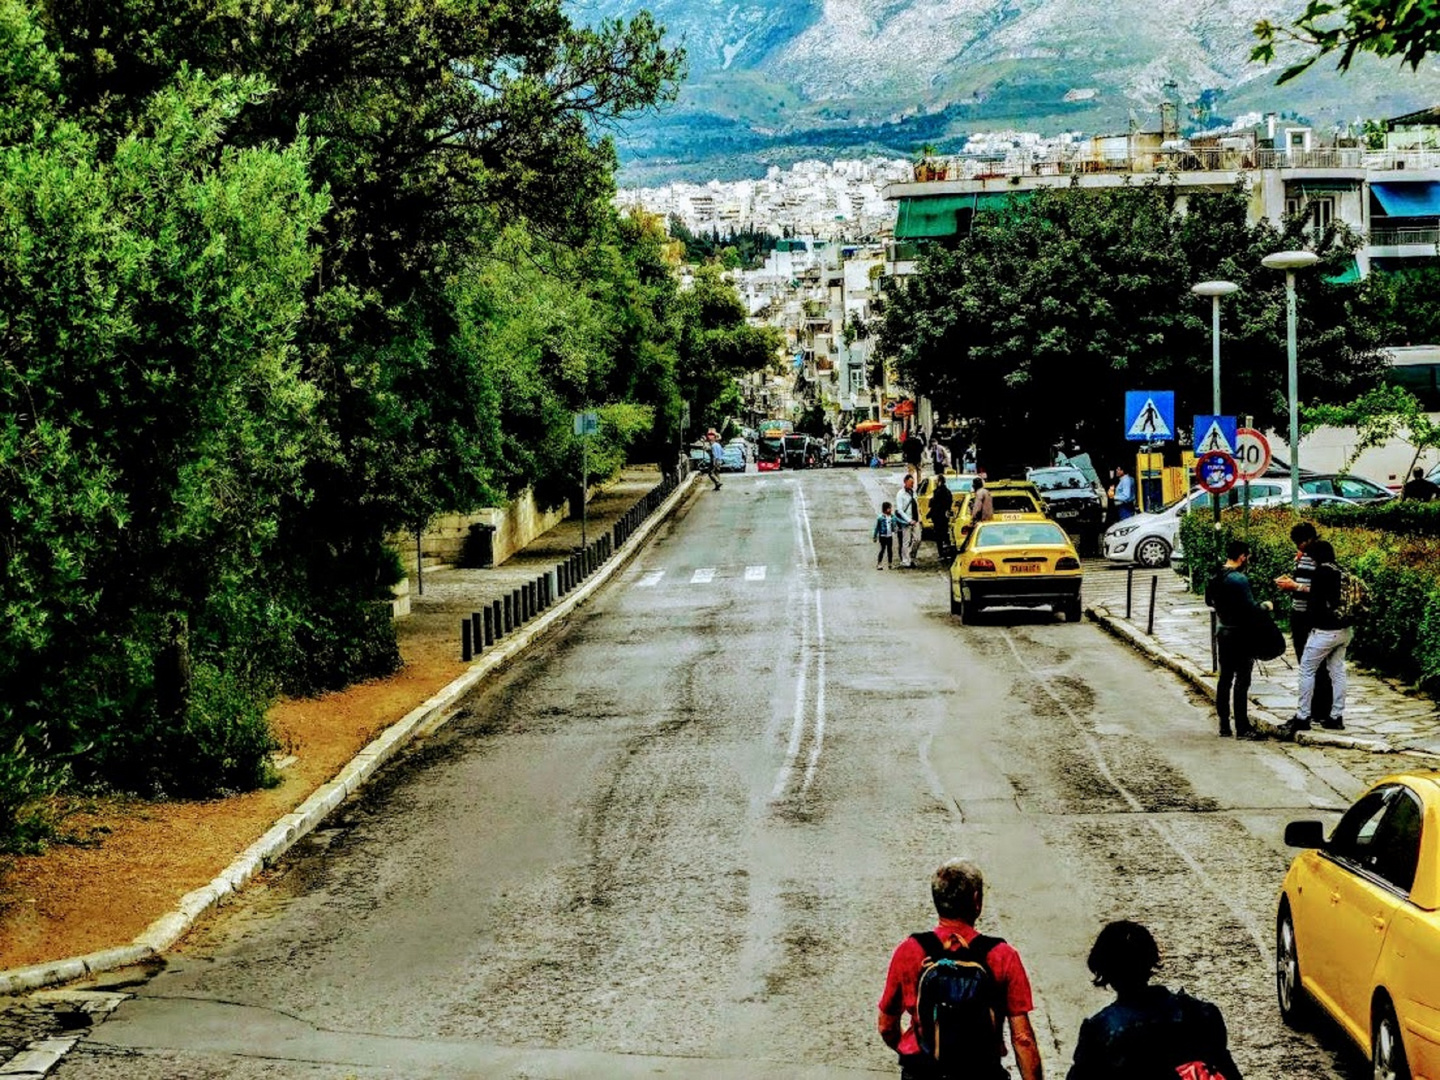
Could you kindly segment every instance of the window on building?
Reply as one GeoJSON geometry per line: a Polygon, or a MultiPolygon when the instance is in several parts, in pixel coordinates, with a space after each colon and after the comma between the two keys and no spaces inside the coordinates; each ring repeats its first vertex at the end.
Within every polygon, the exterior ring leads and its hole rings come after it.
{"type": "Polygon", "coordinates": [[[1307,209],[1310,225],[1316,231],[1321,231],[1328,227],[1335,219],[1335,200],[1332,196],[1322,198],[1310,198],[1307,202],[1307,209]]]}

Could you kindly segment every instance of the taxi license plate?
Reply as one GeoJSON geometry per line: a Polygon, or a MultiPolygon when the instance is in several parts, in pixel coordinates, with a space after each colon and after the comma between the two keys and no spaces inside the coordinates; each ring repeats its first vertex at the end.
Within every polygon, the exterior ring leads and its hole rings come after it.
{"type": "Polygon", "coordinates": [[[1011,564],[1009,569],[1011,573],[1040,573],[1043,568],[1043,564],[1038,562],[1033,563],[1023,563],[1011,564]]]}

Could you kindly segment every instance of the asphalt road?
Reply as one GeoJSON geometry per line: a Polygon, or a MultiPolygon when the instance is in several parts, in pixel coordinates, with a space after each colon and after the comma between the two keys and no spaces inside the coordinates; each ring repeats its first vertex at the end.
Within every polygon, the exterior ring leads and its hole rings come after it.
{"type": "Polygon", "coordinates": [[[656,541],[563,630],[471,700],[460,717],[405,757],[245,897],[210,920],[54,1072],[58,1078],[432,1077],[828,1077],[893,1075],[892,1060],[874,1033],[875,1008],[890,950],[906,934],[932,925],[927,875],[956,854],[978,859],[989,877],[983,928],[1016,944],[1037,990],[1036,1023],[1050,1075],[1063,1075],[1080,1021],[1109,1000],[1089,984],[1083,956],[1104,920],[1128,916],[1152,927],[1165,952],[1163,979],[1222,1005],[1246,1077],[1352,1077],[1365,1073],[1334,1035],[1294,1035],[1281,1025],[1273,1002],[1271,944],[1275,894],[1289,856],[1278,842],[1285,820],[1343,807],[1376,765],[1360,754],[1217,740],[1209,712],[1178,683],[1088,623],[1066,624],[1050,614],[1006,610],[963,628],[948,613],[946,586],[928,543],[920,570],[875,572],[870,533],[876,506],[894,490],[894,472],[839,471],[725,477],[722,492],[701,485],[656,541]]]}

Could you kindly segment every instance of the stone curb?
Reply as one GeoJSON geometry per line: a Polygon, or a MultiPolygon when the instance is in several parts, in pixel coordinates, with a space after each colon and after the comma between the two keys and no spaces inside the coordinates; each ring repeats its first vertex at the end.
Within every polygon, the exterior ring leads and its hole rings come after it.
{"type": "MultiPolygon", "coordinates": [[[[0,972],[0,994],[15,994],[70,982],[90,975],[142,963],[171,947],[190,930],[198,918],[226,897],[238,891],[256,874],[275,863],[293,845],[316,828],[336,808],[415,737],[435,731],[450,719],[453,706],[488,676],[502,668],[568,616],[630,562],[653,532],[666,521],[693,487],[699,474],[692,472],[603,565],[544,614],[472,663],[467,671],[371,741],[329,781],[318,788],[296,808],[283,816],[208,884],[183,896],[174,910],[156,920],[129,945],[0,972]]],[[[0,1071],[0,1075],[32,1075],[28,1070],[17,1074],[0,1071]]]]}
{"type": "MultiPolygon", "coordinates": [[[[1087,616],[1113,635],[1124,641],[1156,663],[1176,673],[1213,701],[1217,694],[1212,674],[1189,660],[1173,653],[1123,619],[1112,615],[1102,606],[1086,607],[1087,616]]],[[[1417,751],[1402,750],[1383,740],[1368,739],[1322,730],[1298,732],[1296,742],[1306,745],[1331,746],[1387,754],[1401,753],[1429,757],[1433,756],[1417,751]]],[[[1272,737],[1279,736],[1286,722],[1252,702],[1250,713],[1251,721],[1262,733],[1272,737]]]]}

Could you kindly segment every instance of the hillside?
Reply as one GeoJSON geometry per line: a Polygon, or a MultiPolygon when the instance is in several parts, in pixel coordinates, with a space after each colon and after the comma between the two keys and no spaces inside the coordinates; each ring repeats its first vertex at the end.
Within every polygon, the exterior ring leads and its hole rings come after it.
{"type": "Polygon", "coordinates": [[[647,6],[687,50],[691,74],[677,107],[629,126],[618,138],[627,181],[646,182],[672,175],[752,175],[771,162],[872,152],[907,155],[926,141],[944,148],[976,130],[1017,127],[1033,130],[1125,130],[1132,118],[1152,127],[1169,80],[1192,123],[1260,110],[1304,116],[1323,128],[1362,118],[1395,115],[1440,100],[1440,67],[1428,63],[1415,75],[1391,62],[1359,62],[1347,76],[1319,66],[1286,88],[1273,86],[1277,71],[1250,64],[1251,28],[1259,18],[1282,19],[1301,5],[1279,0],[927,0],[589,0],[577,17],[623,17],[647,6]]]}

